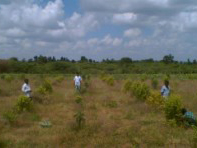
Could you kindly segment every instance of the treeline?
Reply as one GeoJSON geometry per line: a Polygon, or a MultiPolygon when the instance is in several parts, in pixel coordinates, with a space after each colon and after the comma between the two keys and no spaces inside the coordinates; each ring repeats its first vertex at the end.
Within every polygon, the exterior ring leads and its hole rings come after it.
{"type": "Polygon", "coordinates": [[[119,60],[109,59],[104,59],[101,61],[96,61],[92,59],[89,59],[84,56],[82,56],[80,60],[76,61],[77,60],[71,60],[65,57],[62,57],[58,59],[54,57],[48,57],[40,55],[33,58],[29,59],[18,60],[15,56],[7,60],[0,60],[0,74],[5,73],[25,73],[36,74],[49,73],[53,74],[58,73],[69,74],[73,74],[77,72],[93,74],[107,73],[112,74],[130,74],[128,73],[140,74],[144,73],[151,74],[156,74],[160,73],[169,74],[178,74],[197,73],[197,60],[190,61],[189,58],[186,62],[180,61],[175,61],[173,56],[171,54],[163,57],[163,59],[159,61],[156,61],[152,59],[139,60],[137,61],[132,59],[128,57],[124,57],[119,60]]]}

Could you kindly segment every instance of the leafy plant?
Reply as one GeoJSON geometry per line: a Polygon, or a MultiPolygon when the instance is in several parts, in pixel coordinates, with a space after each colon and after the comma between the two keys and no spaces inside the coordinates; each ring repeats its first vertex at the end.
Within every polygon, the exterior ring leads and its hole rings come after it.
{"type": "Polygon", "coordinates": [[[85,123],[85,117],[84,113],[83,113],[80,111],[78,111],[74,116],[76,121],[77,129],[81,129],[85,123]]]}
{"type": "Polygon", "coordinates": [[[46,95],[48,93],[52,93],[53,91],[53,90],[52,86],[50,82],[46,80],[45,79],[42,85],[38,87],[37,92],[43,95],[46,95]]]}
{"type": "Polygon", "coordinates": [[[132,84],[131,91],[132,93],[137,99],[142,100],[146,100],[150,94],[150,90],[148,86],[147,85],[147,84],[139,82],[136,82],[132,84]]]}
{"type": "Polygon", "coordinates": [[[156,108],[163,108],[164,106],[164,99],[159,92],[155,91],[151,91],[150,94],[151,95],[147,98],[146,102],[147,100],[147,103],[155,107],[156,108]]]}
{"type": "Polygon", "coordinates": [[[82,97],[81,96],[77,96],[75,102],[78,104],[82,104],[82,97]]]}
{"type": "Polygon", "coordinates": [[[122,90],[126,93],[131,91],[132,85],[132,81],[130,80],[126,80],[123,85],[123,86],[122,90]]]}
{"type": "Polygon", "coordinates": [[[31,99],[25,96],[21,96],[17,99],[16,108],[17,112],[30,111],[32,110],[33,105],[31,100],[29,100],[31,99]]]}
{"type": "Polygon", "coordinates": [[[5,80],[10,83],[10,82],[14,80],[14,77],[11,75],[5,75],[4,80],[5,80]]]}
{"type": "Polygon", "coordinates": [[[180,119],[181,113],[182,104],[180,96],[176,95],[171,95],[167,101],[166,99],[165,106],[165,115],[167,120],[174,119],[177,121],[180,119]]]}
{"type": "Polygon", "coordinates": [[[112,108],[116,108],[118,105],[116,101],[110,101],[106,103],[106,106],[112,108]]]}
{"type": "Polygon", "coordinates": [[[195,147],[197,147],[197,127],[195,126],[193,126],[193,135],[192,140],[194,148],[195,147]]]}

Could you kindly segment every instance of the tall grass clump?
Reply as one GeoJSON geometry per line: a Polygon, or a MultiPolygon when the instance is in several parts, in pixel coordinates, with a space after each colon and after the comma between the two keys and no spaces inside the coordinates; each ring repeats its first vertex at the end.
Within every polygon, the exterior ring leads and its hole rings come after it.
{"type": "Polygon", "coordinates": [[[31,99],[25,96],[20,96],[17,100],[17,102],[15,107],[17,112],[20,112],[18,113],[25,111],[31,111],[33,107],[32,101],[30,100],[31,99]]]}
{"type": "Polygon", "coordinates": [[[195,126],[193,126],[193,138],[192,136],[193,147],[196,148],[197,146],[197,127],[195,126]]]}
{"type": "Polygon", "coordinates": [[[123,89],[122,87],[123,92],[125,92],[126,93],[131,91],[132,85],[132,80],[126,80],[123,85],[123,89]]]}
{"type": "Polygon", "coordinates": [[[132,94],[138,99],[144,101],[149,97],[150,93],[150,89],[147,84],[146,84],[142,82],[134,82],[132,85],[131,90],[132,94]]]}
{"type": "Polygon", "coordinates": [[[154,107],[159,109],[163,109],[164,107],[164,102],[165,104],[164,99],[161,95],[160,92],[155,91],[151,91],[149,96],[148,97],[146,101],[147,101],[147,103],[154,107]]]}
{"type": "Polygon", "coordinates": [[[181,112],[182,104],[181,97],[177,95],[171,95],[165,102],[165,106],[164,111],[165,109],[165,115],[167,120],[172,120],[179,121],[179,120],[181,116],[181,112]]]}

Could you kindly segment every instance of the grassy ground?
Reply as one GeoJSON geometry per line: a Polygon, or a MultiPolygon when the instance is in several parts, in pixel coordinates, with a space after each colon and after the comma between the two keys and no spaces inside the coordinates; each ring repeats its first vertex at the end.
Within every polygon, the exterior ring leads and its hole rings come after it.
{"type": "MultiPolygon", "coordinates": [[[[24,112],[18,115],[17,119],[12,126],[4,120],[2,114],[11,109],[16,103],[17,98],[21,95],[21,86],[24,80],[17,78],[11,82],[8,82],[4,80],[0,80],[0,87],[1,91],[0,98],[0,146],[21,148],[38,147],[38,148],[53,147],[67,148],[74,147],[99,147],[97,148],[120,147],[126,148],[135,147],[149,147],[153,148],[164,147],[193,147],[192,138],[193,134],[193,130],[175,126],[167,122],[163,111],[155,109],[143,102],[138,101],[132,96],[121,91],[122,90],[123,80],[117,80],[114,86],[109,86],[98,78],[91,78],[90,86],[88,87],[87,92],[82,95],[83,104],[81,106],[75,102],[76,96],[71,78],[67,78],[60,83],[56,82],[53,78],[49,78],[53,85],[53,91],[48,102],[43,104],[35,102],[33,111],[29,112],[24,112]],[[74,116],[79,110],[83,112],[85,116],[85,125],[80,131],[75,129],[76,122],[74,116]],[[52,124],[52,128],[43,128],[38,124],[43,120],[50,120],[52,124]]],[[[184,80],[174,79],[170,81],[173,92],[182,95],[184,105],[192,111],[197,114],[196,101],[197,95],[196,91],[197,85],[197,80],[184,80]]],[[[41,84],[42,77],[32,76],[28,78],[33,91],[41,84]]],[[[150,85],[150,80],[146,80],[146,83],[150,85]]],[[[162,84],[163,83],[159,83],[158,92],[162,84]]]]}

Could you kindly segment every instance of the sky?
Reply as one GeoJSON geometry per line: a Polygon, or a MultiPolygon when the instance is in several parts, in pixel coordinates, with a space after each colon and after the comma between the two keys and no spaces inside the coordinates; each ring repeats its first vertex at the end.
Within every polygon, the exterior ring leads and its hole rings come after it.
{"type": "Polygon", "coordinates": [[[136,60],[152,58],[156,60],[160,60],[166,55],[171,54],[178,60],[197,59],[197,0],[0,0],[0,58],[3,59],[12,57],[16,57],[20,59],[27,58],[32,58],[36,55],[53,56],[58,58],[62,56],[72,59],[78,59],[82,56],[96,60],[100,60],[108,58],[119,59],[123,57],[129,57],[136,60]]]}

